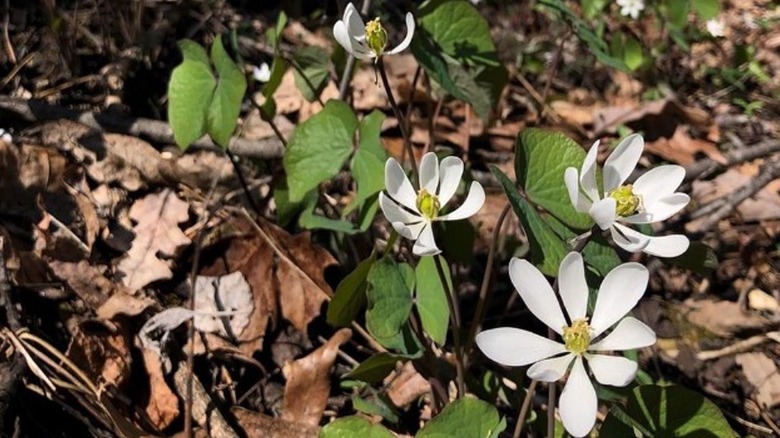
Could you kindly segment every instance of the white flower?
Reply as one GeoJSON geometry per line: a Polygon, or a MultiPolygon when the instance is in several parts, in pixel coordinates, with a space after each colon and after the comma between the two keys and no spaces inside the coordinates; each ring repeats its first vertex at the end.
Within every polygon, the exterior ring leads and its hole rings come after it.
{"type": "Polygon", "coordinates": [[[617,0],[616,2],[619,7],[620,5],[620,14],[624,16],[629,16],[633,19],[637,19],[640,13],[644,10],[645,6],[644,0],[617,0]]]}
{"type": "Polygon", "coordinates": [[[8,144],[11,144],[13,140],[11,134],[4,129],[0,128],[0,141],[2,141],[8,144]]]}
{"type": "Polygon", "coordinates": [[[260,67],[254,66],[252,68],[252,74],[255,81],[266,83],[270,80],[271,73],[270,68],[268,64],[264,62],[260,67]]]}
{"type": "Polygon", "coordinates": [[[675,192],[685,177],[685,169],[677,165],[662,165],[648,171],[637,179],[634,184],[624,184],[636,166],[643,152],[644,140],[640,135],[634,134],[624,139],[605,161],[603,172],[603,198],[596,181],[596,161],[599,142],[595,143],[588,152],[579,174],[576,168],[571,167],[566,169],[564,176],[570,199],[576,210],[588,213],[602,230],[609,229],[615,243],[629,252],[640,251],[662,257],[675,257],[687,251],[690,242],[685,235],[671,235],[659,237],[647,236],[619,223],[646,224],[665,220],[682,210],[691,200],[687,194],[675,192]]]}
{"type": "Polygon", "coordinates": [[[715,19],[711,19],[706,22],[706,28],[710,35],[716,38],[725,36],[725,27],[722,21],[715,19]]]}
{"type": "Polygon", "coordinates": [[[410,45],[415,29],[415,21],[411,13],[406,13],[407,34],[401,43],[393,49],[385,52],[388,37],[378,18],[372,20],[365,24],[353,4],[349,3],[344,12],[343,18],[335,23],[333,30],[334,36],[339,44],[349,53],[360,59],[368,59],[377,58],[385,54],[395,54],[404,50],[410,45]]]}
{"type": "Polygon", "coordinates": [[[390,158],[386,161],[385,172],[385,183],[387,194],[383,192],[379,194],[380,206],[385,216],[399,234],[407,239],[416,240],[412,252],[417,255],[434,255],[441,252],[434,241],[432,222],[437,221],[461,220],[470,217],[481,208],[485,200],[485,194],[481,185],[476,181],[472,182],[467,196],[461,206],[448,214],[440,215],[442,208],[451,200],[457,189],[463,173],[464,166],[463,161],[456,157],[445,157],[439,165],[436,153],[430,152],[423,156],[419,168],[420,189],[417,193],[396,159],[390,158]]]}
{"type": "Polygon", "coordinates": [[[533,364],[527,371],[529,377],[538,381],[553,382],[561,379],[571,367],[568,379],[560,396],[559,409],[564,428],[573,436],[582,437],[590,431],[595,423],[598,404],[596,393],[584,365],[586,362],[595,379],[603,385],[625,386],[635,378],[638,364],[622,356],[602,354],[609,351],[625,351],[653,345],[656,340],[655,332],[634,317],[624,317],[638,302],[645,290],[649,276],[648,269],[637,263],[627,263],[620,265],[607,274],[599,289],[593,313],[589,319],[586,315],[588,304],[588,289],[582,257],[579,253],[572,252],[565,257],[559,268],[560,294],[568,319],[564,316],[554,292],[542,273],[525,260],[513,258],[509,266],[510,278],[529,310],[539,319],[563,338],[563,344],[524,330],[506,327],[483,331],[475,337],[477,345],[488,358],[507,366],[522,366],[533,364]],[[605,336],[601,336],[616,323],[614,329],[605,336]]]}

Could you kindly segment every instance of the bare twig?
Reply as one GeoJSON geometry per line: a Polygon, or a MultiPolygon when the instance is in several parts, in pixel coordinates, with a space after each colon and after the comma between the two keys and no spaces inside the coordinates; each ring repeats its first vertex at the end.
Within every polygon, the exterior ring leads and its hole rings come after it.
{"type": "Polygon", "coordinates": [[[780,151],[780,140],[774,139],[770,139],[751,146],[734,150],[726,155],[726,164],[721,164],[714,160],[709,158],[698,161],[690,166],[686,167],[686,181],[691,181],[711,174],[721,168],[726,167],[760,158],[780,151]]]}
{"type": "Polygon", "coordinates": [[[707,216],[698,227],[698,232],[705,232],[709,230],[713,227],[721,220],[728,216],[734,209],[744,201],[754,195],[772,181],[780,177],[780,158],[776,158],[762,165],[758,176],[754,178],[736,190],[726,197],[702,207],[689,216],[692,218],[707,216]]]}
{"type": "MultiPolygon", "coordinates": [[[[137,136],[158,143],[171,144],[175,143],[172,130],[168,124],[162,121],[142,118],[134,118],[116,114],[102,114],[89,111],[78,111],[37,101],[18,99],[0,95],[0,112],[9,112],[22,119],[29,122],[38,122],[52,120],[65,119],[78,122],[98,130],[137,136]]],[[[260,159],[271,159],[283,157],[284,152],[284,145],[276,138],[272,137],[260,140],[252,140],[236,137],[231,140],[230,150],[237,155],[245,157],[260,159]]],[[[208,137],[204,137],[194,143],[191,147],[217,150],[223,149],[219,146],[213,143],[208,137]]]]}
{"type": "Polygon", "coordinates": [[[780,335],[780,332],[776,331],[770,333],[758,335],[749,338],[727,346],[723,348],[716,350],[700,351],[696,356],[697,360],[706,361],[746,351],[768,340],[776,339],[777,335],[780,335]]]}
{"type": "MultiPolygon", "coordinates": [[[[517,421],[512,437],[515,438],[519,438],[521,434],[525,424],[532,397],[525,396],[519,412],[517,421]]],[[[527,394],[533,394],[535,391],[538,384],[538,380],[532,380],[527,390],[527,394]]]]}

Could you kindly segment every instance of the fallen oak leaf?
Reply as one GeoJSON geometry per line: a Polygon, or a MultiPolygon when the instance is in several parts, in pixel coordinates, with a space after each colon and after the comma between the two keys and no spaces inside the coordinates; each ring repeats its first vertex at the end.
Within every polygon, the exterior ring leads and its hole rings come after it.
{"type": "Polygon", "coordinates": [[[287,421],[315,426],[319,424],[330,393],[330,370],[336,358],[340,346],[350,339],[352,333],[350,329],[343,328],[338,331],[324,344],[305,357],[285,364],[281,370],[287,381],[284,392],[282,419],[287,421]]]}
{"type": "Polygon", "coordinates": [[[158,193],[151,194],[138,201],[130,208],[129,216],[137,223],[134,228],[135,238],[125,258],[121,260],[117,266],[117,271],[122,277],[122,281],[132,292],[136,291],[154,281],[171,278],[173,274],[169,266],[170,262],[159,257],[171,257],[191,242],[177,225],[189,219],[188,204],[177,197],[174,192],[169,189],[165,189],[158,193]]]}
{"type": "Polygon", "coordinates": [[[257,412],[251,411],[237,406],[230,409],[238,423],[244,430],[245,435],[249,438],[315,438],[319,436],[319,427],[309,425],[300,423],[296,423],[273,417],[257,412]]]}

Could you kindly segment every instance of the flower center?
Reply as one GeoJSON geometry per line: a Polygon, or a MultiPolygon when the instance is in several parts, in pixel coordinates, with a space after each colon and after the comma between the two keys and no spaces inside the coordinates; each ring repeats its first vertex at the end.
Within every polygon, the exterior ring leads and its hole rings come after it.
{"type": "Polygon", "coordinates": [[[368,22],[365,27],[366,39],[368,46],[375,52],[377,56],[381,56],[388,42],[388,36],[386,31],[381,24],[379,18],[377,18],[368,22]]]}
{"type": "Polygon", "coordinates": [[[576,354],[581,354],[585,352],[590,345],[590,328],[586,318],[579,319],[575,319],[570,327],[563,327],[563,338],[566,349],[576,354]]]}
{"type": "Polygon", "coordinates": [[[430,220],[434,220],[438,215],[440,208],[440,203],[437,196],[428,192],[427,190],[421,189],[418,193],[416,204],[418,209],[425,219],[430,220]]]}
{"type": "Polygon", "coordinates": [[[616,200],[616,212],[619,217],[628,217],[638,212],[641,207],[641,197],[633,192],[633,187],[630,183],[619,187],[610,191],[607,195],[616,200]]]}

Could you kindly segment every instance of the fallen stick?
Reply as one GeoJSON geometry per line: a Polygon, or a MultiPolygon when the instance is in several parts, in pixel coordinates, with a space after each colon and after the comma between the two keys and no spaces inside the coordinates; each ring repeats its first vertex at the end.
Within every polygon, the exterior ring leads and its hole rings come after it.
{"type": "MultiPolygon", "coordinates": [[[[104,113],[97,113],[90,111],[79,111],[38,101],[13,98],[6,96],[0,96],[0,112],[10,113],[30,123],[64,119],[78,122],[98,130],[130,135],[142,138],[155,143],[171,144],[175,143],[172,131],[168,123],[157,120],[142,118],[135,118],[118,114],[104,113]]],[[[239,156],[257,159],[269,159],[282,158],[284,151],[284,147],[278,138],[273,137],[257,140],[251,140],[234,136],[231,142],[230,151],[239,156]]],[[[207,149],[222,149],[205,136],[190,146],[207,149]]]]}

